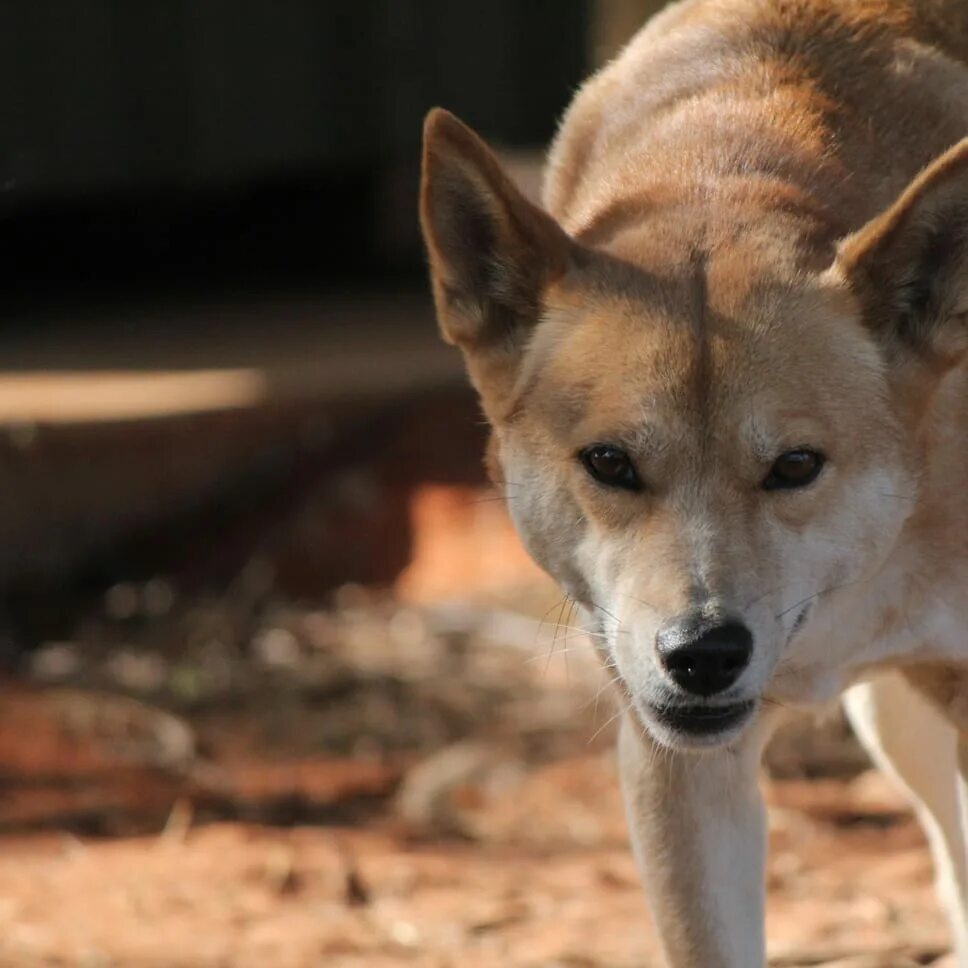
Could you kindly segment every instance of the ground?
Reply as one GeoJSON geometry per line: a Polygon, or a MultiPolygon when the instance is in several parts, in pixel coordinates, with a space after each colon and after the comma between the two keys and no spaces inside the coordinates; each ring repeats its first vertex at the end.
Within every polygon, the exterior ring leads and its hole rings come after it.
{"type": "MultiPolygon", "coordinates": [[[[427,839],[383,816],[358,825],[276,825],[236,821],[193,825],[190,807],[181,800],[156,834],[105,839],[48,833],[6,838],[0,866],[0,963],[8,965],[149,966],[411,966],[424,968],[514,966],[614,968],[659,964],[625,838],[612,765],[607,757],[596,755],[569,759],[510,780],[504,793],[487,795],[470,785],[461,794],[475,832],[427,839]]],[[[770,885],[771,965],[905,966],[941,963],[946,937],[930,891],[930,868],[920,833],[891,795],[866,776],[821,787],[789,781],[772,790],[770,885]]],[[[327,765],[319,763],[316,780],[323,784],[327,765]]]]}
{"type": "MultiPolygon", "coordinates": [[[[41,648],[21,677],[7,683],[0,715],[0,965],[159,968],[351,966],[434,968],[628,968],[661,964],[627,844],[611,749],[612,707],[589,645],[566,622],[562,605],[541,621],[547,587],[484,605],[443,601],[443,587],[422,603],[419,561],[393,597],[348,588],[325,610],[262,598],[180,602],[157,587],[117,590],[74,640],[41,648]]],[[[877,968],[946,964],[946,932],[932,893],[930,864],[923,838],[904,802],[880,776],[866,769],[839,723],[814,740],[795,730],[772,751],[764,781],[770,806],[769,927],[771,965],[877,968]]]]}

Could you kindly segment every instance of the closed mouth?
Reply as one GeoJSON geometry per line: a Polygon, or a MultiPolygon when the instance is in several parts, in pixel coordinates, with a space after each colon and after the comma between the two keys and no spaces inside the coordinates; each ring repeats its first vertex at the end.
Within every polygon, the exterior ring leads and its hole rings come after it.
{"type": "Polygon", "coordinates": [[[712,706],[695,704],[691,705],[669,705],[651,708],[651,712],[662,726],[673,731],[694,736],[710,736],[729,731],[742,723],[752,713],[756,702],[751,700],[727,705],[712,706]]]}

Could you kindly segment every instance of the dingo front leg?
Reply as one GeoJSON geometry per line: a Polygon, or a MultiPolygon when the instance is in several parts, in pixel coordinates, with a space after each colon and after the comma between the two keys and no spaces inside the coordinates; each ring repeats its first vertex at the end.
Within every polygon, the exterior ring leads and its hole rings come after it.
{"type": "Polygon", "coordinates": [[[968,869],[962,825],[964,782],[962,778],[962,802],[959,802],[958,761],[958,733],[943,712],[923,689],[898,672],[885,672],[868,681],[856,685],[845,694],[844,704],[855,731],[877,765],[901,782],[912,798],[930,845],[936,870],[938,892],[952,923],[960,967],[968,968],[968,906],[968,869]]]}
{"type": "Polygon", "coordinates": [[[756,777],[762,742],[755,732],[733,747],[701,753],[674,753],[657,747],[630,718],[623,723],[619,741],[620,770],[633,848],[668,961],[673,968],[759,968],[765,960],[764,908],[765,812],[756,777]]]}

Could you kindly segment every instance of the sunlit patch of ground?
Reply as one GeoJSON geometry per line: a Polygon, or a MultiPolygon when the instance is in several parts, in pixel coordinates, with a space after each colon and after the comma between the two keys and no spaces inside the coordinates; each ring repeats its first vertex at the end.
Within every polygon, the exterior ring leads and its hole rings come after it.
{"type": "MultiPolygon", "coordinates": [[[[456,797],[467,827],[461,837],[419,838],[389,817],[360,826],[302,826],[286,828],[239,822],[191,827],[189,816],[176,816],[156,835],[104,840],[49,834],[5,839],[0,864],[0,963],[7,965],[232,966],[404,965],[497,968],[501,966],[577,966],[621,968],[659,963],[626,843],[613,770],[607,759],[587,755],[523,774],[496,796],[470,784],[456,797]]],[[[777,965],[845,964],[890,967],[933,963],[945,947],[942,926],[931,895],[929,863],[919,832],[889,794],[865,779],[866,791],[841,782],[817,802],[807,789],[790,789],[772,812],[770,883],[771,947],[777,965]]]]}

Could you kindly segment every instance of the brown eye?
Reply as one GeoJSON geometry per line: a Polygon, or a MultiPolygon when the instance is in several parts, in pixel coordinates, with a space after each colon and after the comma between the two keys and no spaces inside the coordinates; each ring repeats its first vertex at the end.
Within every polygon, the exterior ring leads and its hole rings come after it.
{"type": "Polygon", "coordinates": [[[814,482],[826,462],[824,456],[818,452],[806,449],[798,449],[786,452],[777,458],[763,483],[764,490],[772,490],[802,488],[814,482]]]}
{"type": "Polygon", "coordinates": [[[640,490],[642,486],[629,456],[619,448],[605,444],[594,444],[581,451],[578,456],[588,473],[597,481],[607,486],[636,491],[640,490]]]}

